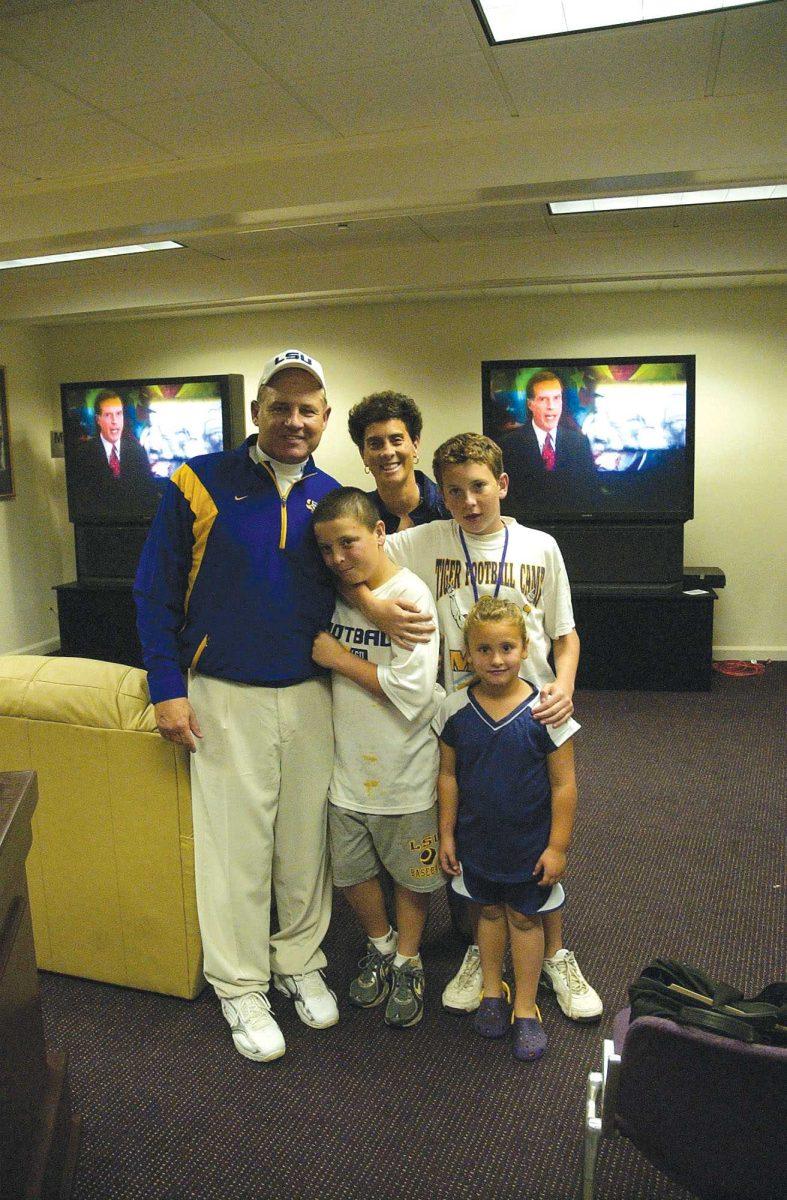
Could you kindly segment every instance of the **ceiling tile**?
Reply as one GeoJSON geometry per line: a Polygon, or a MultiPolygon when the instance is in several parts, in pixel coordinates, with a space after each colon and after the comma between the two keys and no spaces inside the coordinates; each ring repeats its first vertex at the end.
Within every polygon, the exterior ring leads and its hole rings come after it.
{"type": "Polygon", "coordinates": [[[630,105],[633,97],[642,105],[689,100],[703,96],[712,46],[713,22],[707,18],[663,22],[631,28],[620,28],[495,48],[492,53],[522,115],[556,115],[630,105]]]}
{"type": "Polygon", "coordinates": [[[39,10],[72,7],[85,2],[85,0],[0,0],[0,17],[24,15],[39,10]]]}
{"type": "Polygon", "coordinates": [[[418,215],[415,219],[424,230],[436,239],[471,237],[501,237],[522,236],[535,231],[544,231],[547,219],[546,206],[542,204],[523,205],[523,204],[488,207],[453,212],[418,215]]]}
{"type": "Polygon", "coordinates": [[[198,157],[235,151],[248,152],[270,147],[304,143],[325,137],[325,125],[270,82],[264,86],[224,89],[212,94],[188,98],[175,97],[127,107],[122,114],[123,124],[184,158],[198,157]]]}
{"type": "Polygon", "coordinates": [[[202,7],[224,25],[242,45],[261,57],[274,73],[287,74],[296,87],[303,74],[365,73],[371,63],[394,62],[408,65],[466,54],[479,49],[474,17],[468,13],[463,0],[387,0],[375,4],[369,0],[271,0],[261,5],[258,0],[202,0],[202,7]]]}
{"type": "Polygon", "coordinates": [[[503,118],[509,115],[509,107],[481,51],[458,58],[430,62],[408,62],[405,71],[364,71],[350,77],[347,72],[335,75],[315,71],[299,85],[299,93],[309,105],[323,113],[332,125],[345,133],[372,133],[466,120],[477,121],[503,118]]]}
{"type": "Polygon", "coordinates": [[[89,115],[92,109],[55,86],[51,85],[4,55],[0,53],[0,128],[20,128],[37,122],[42,118],[55,117],[59,120],[68,120],[76,117],[89,115]]]}
{"type": "Polygon", "coordinates": [[[23,183],[31,181],[20,173],[0,163],[0,191],[6,191],[10,192],[18,187],[23,183]]]}
{"type": "Polygon", "coordinates": [[[392,217],[360,221],[334,222],[299,227],[299,231],[311,247],[318,249],[328,249],[352,246],[377,245],[391,243],[421,243],[431,240],[418,225],[407,217],[392,217]]]}
{"type": "Polygon", "coordinates": [[[8,54],[39,72],[42,76],[101,108],[119,110],[140,100],[214,93],[231,81],[234,85],[265,82],[265,72],[190,0],[103,0],[58,10],[34,12],[26,16],[0,21],[0,43],[8,54]]]}
{"type": "Polygon", "coordinates": [[[99,114],[64,122],[53,120],[26,127],[22,138],[13,130],[0,130],[0,161],[21,174],[45,180],[99,170],[110,180],[113,171],[144,164],[149,165],[172,160],[169,155],[99,114]]]}
{"type": "Polygon", "coordinates": [[[283,249],[302,249],[308,244],[298,228],[282,228],[278,229],[247,231],[239,230],[223,234],[200,236],[189,236],[184,239],[188,247],[194,252],[211,256],[224,260],[235,260],[257,257],[283,249]]]}
{"type": "Polygon", "coordinates": [[[737,9],[725,14],[725,29],[714,90],[714,95],[748,94],[753,90],[758,92],[783,90],[787,84],[787,3],[762,5],[759,9],[737,9]]]}

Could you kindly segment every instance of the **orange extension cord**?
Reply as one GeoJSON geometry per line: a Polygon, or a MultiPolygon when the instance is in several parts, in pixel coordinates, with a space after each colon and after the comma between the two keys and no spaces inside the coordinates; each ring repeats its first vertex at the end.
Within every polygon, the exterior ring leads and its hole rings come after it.
{"type": "Polygon", "coordinates": [[[741,660],[724,660],[722,661],[714,661],[712,665],[714,670],[724,675],[741,678],[765,674],[766,663],[741,660]]]}

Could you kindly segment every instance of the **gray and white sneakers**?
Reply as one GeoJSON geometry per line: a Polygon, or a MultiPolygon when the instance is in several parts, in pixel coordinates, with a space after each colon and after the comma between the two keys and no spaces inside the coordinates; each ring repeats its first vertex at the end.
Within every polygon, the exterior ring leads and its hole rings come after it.
{"type": "Polygon", "coordinates": [[[328,988],[320,970],[314,970],[301,975],[273,975],[273,982],[276,989],[293,1000],[300,1020],[312,1028],[321,1029],[331,1027],[339,1021],[339,1015],[335,993],[328,988]]]}
{"type": "MultiPolygon", "coordinates": [[[[252,1060],[264,1062],[274,1060],[284,1055],[286,1047],[284,1036],[274,1017],[268,997],[263,991],[247,992],[239,997],[221,999],[222,1012],[230,1027],[235,1047],[241,1055],[252,1060]]],[[[326,985],[320,971],[316,970],[299,976],[275,975],[273,981],[275,988],[293,1000],[300,1019],[312,1028],[323,1029],[336,1024],[339,1018],[335,995],[326,985]]]]}
{"type": "Polygon", "coordinates": [[[222,1012],[230,1027],[235,1047],[241,1055],[255,1061],[270,1061],[280,1057],[285,1053],[285,1039],[273,1016],[267,996],[260,992],[250,992],[236,998],[222,998],[221,1003],[222,1012]]]}
{"type": "Polygon", "coordinates": [[[458,971],[445,987],[442,996],[442,1006],[452,1011],[473,1012],[478,1009],[481,1001],[482,985],[482,975],[478,945],[469,945],[458,971]]]}
{"type": "Polygon", "coordinates": [[[554,992],[559,1006],[564,1014],[570,1019],[580,1023],[599,1021],[603,1012],[603,1004],[597,992],[593,989],[584,976],[573,953],[565,949],[560,949],[551,960],[545,958],[542,966],[541,985],[554,992]]]}

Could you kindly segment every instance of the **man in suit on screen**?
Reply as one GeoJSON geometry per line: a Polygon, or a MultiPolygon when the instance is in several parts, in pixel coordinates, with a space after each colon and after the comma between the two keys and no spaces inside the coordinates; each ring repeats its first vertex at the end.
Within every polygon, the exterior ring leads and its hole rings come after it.
{"type": "Polygon", "coordinates": [[[556,500],[590,493],[594,482],[595,468],[590,442],[584,434],[563,421],[563,391],[560,379],[549,370],[541,370],[532,375],[526,386],[526,401],[531,419],[510,433],[502,442],[504,461],[511,483],[511,494],[523,500],[554,496],[556,500]]]}
{"type": "Polygon", "coordinates": [[[76,519],[87,521],[98,519],[139,520],[151,517],[155,512],[160,497],[147,456],[137,440],[131,435],[123,436],[125,421],[123,402],[117,394],[107,390],[99,393],[93,405],[97,434],[77,447],[72,464],[72,491],[76,519]]]}

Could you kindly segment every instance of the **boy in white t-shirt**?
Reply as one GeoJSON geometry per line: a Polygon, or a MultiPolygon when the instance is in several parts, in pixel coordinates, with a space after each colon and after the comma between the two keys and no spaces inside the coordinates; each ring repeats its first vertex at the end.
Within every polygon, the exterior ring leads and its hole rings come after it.
{"type": "MultiPolygon", "coordinates": [[[[474,433],[464,433],[448,439],[434,452],[433,471],[453,520],[437,521],[389,535],[385,549],[395,563],[409,568],[427,583],[436,603],[442,644],[443,681],[448,694],[466,686],[471,676],[464,645],[464,620],[472,605],[484,594],[515,601],[523,610],[530,648],[523,672],[540,693],[532,712],[537,721],[550,726],[560,725],[574,712],[572,699],[579,656],[579,639],[575,630],[569,583],[560,551],[553,537],[501,515],[501,502],[509,489],[500,449],[490,438],[474,433]],[[547,659],[551,649],[555,665],[554,672],[547,659]]],[[[576,1021],[597,1021],[602,1013],[602,1001],[584,977],[573,954],[562,946],[562,916],[559,910],[544,917],[545,955],[542,982],[554,990],[563,1014],[576,1021]]],[[[445,1008],[474,1012],[481,1000],[481,969],[477,944],[471,944],[458,971],[442,993],[445,1008]]],[[[407,605],[386,604],[358,588],[357,601],[369,619],[409,640],[418,635],[401,633],[408,625],[407,605]]],[[[472,922],[477,924],[477,910],[472,909],[472,922]]]]}
{"type": "MultiPolygon", "coordinates": [[[[430,723],[444,691],[436,685],[439,650],[438,633],[406,650],[393,644],[388,636],[339,598],[333,615],[331,633],[321,632],[314,641],[313,659],[333,672],[334,767],[329,793],[328,827],[334,883],[341,888],[368,938],[359,976],[350,983],[349,1000],[367,1009],[385,1003],[385,1023],[402,1029],[416,1024],[423,1016],[424,974],[419,949],[431,893],[443,885],[438,853],[436,794],[438,747],[430,723]],[[398,934],[389,924],[379,875],[381,863],[393,878],[398,934]]],[[[365,583],[376,599],[402,599],[437,617],[428,587],[409,570],[395,566],[384,552],[385,528],[371,499],[357,488],[340,488],[321,500],[314,512],[314,533],[323,558],[339,582],[350,586],[365,583]]]]}

